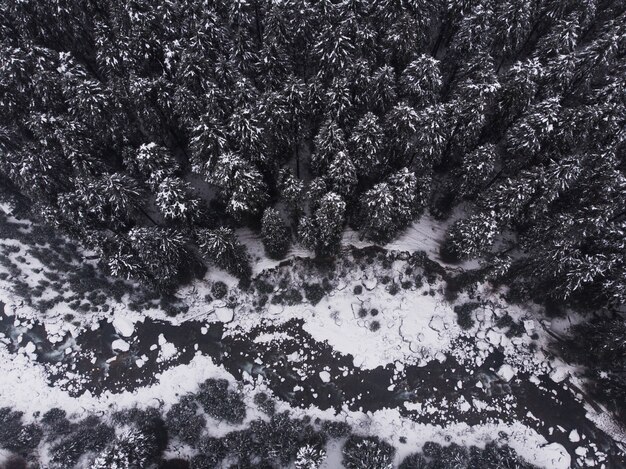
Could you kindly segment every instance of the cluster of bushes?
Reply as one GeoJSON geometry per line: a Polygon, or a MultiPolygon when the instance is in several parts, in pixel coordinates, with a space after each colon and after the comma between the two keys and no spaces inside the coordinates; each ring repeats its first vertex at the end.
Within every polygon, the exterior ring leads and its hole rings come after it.
{"type": "Polygon", "coordinates": [[[532,469],[536,467],[526,462],[511,448],[507,445],[498,445],[494,442],[490,442],[483,449],[473,446],[468,448],[453,444],[443,446],[433,442],[426,442],[422,448],[422,452],[409,455],[400,465],[399,469],[502,469],[506,468],[525,469],[532,469]]]}
{"type": "MultiPolygon", "coordinates": [[[[48,445],[51,469],[69,469],[78,466],[93,469],[137,469],[146,467],[198,469],[215,469],[219,467],[281,469],[294,464],[297,469],[318,469],[325,459],[327,443],[332,440],[343,440],[342,463],[346,469],[392,469],[396,449],[376,436],[359,436],[352,434],[352,427],[344,422],[308,418],[293,418],[288,411],[277,413],[274,400],[265,393],[255,394],[254,402],[267,418],[253,420],[246,426],[229,432],[219,437],[213,436],[202,411],[214,418],[235,425],[241,424],[246,416],[245,405],[240,394],[230,389],[227,381],[210,379],[203,383],[197,393],[184,396],[163,416],[157,408],[132,408],[112,413],[106,423],[93,414],[76,422],[70,421],[64,410],[53,408],[38,419],[38,423],[23,424],[22,413],[0,408],[0,448],[14,452],[10,462],[17,468],[26,467],[27,462],[37,465],[36,451],[41,441],[48,445]],[[163,453],[172,440],[184,443],[193,449],[194,456],[189,459],[166,459],[163,453]]],[[[482,450],[474,447],[466,448],[456,445],[442,446],[428,441],[423,448],[423,452],[410,455],[400,465],[400,469],[501,469],[505,467],[532,469],[511,448],[490,443],[482,450]]]]}

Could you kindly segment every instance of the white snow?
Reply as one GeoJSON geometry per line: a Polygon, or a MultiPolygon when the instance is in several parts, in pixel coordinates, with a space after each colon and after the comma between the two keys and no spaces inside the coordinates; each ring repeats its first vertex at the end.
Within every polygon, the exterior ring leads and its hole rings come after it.
{"type": "Polygon", "coordinates": [[[507,382],[511,380],[517,373],[517,370],[513,367],[507,364],[503,364],[499,369],[497,373],[503,380],[507,382]]]}
{"type": "Polygon", "coordinates": [[[571,431],[569,435],[569,440],[574,443],[579,442],[581,439],[577,430],[575,429],[571,431]]]}
{"type": "Polygon", "coordinates": [[[117,339],[112,342],[112,349],[115,351],[127,352],[130,348],[130,345],[125,340],[121,339],[117,339]]]}
{"type": "Polygon", "coordinates": [[[127,338],[133,335],[134,331],[134,323],[130,320],[126,318],[117,316],[112,322],[113,326],[119,335],[127,338]]]}
{"type": "Polygon", "coordinates": [[[320,373],[319,371],[319,376],[322,381],[326,383],[330,382],[331,376],[329,372],[325,371],[321,371],[320,373]]]}

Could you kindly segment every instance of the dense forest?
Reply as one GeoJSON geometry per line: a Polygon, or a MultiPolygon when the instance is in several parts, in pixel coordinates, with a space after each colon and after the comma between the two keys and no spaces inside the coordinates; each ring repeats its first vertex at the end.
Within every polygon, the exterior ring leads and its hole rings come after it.
{"type": "Polygon", "coordinates": [[[480,258],[485,276],[508,284],[517,296],[603,308],[620,306],[626,296],[626,185],[624,175],[626,5],[620,0],[358,0],[334,1],[284,0],[195,1],[104,0],[3,0],[0,4],[0,179],[13,193],[32,204],[33,211],[96,251],[108,272],[171,289],[191,273],[200,273],[206,260],[244,279],[251,273],[246,253],[233,229],[245,224],[261,231],[267,254],[280,258],[295,241],[326,257],[338,251],[342,231],[347,224],[377,243],[391,240],[424,212],[445,220],[459,204],[465,215],[451,226],[441,254],[447,261],[480,258]]]}

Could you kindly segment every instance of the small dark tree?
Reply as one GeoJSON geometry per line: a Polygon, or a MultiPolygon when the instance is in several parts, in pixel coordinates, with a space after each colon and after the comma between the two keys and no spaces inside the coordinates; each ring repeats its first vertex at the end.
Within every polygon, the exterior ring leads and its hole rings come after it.
{"type": "Polygon", "coordinates": [[[283,221],[278,211],[270,207],[265,210],[262,220],[261,235],[266,254],[271,258],[280,259],[284,257],[288,251],[290,246],[290,230],[283,221]]]}

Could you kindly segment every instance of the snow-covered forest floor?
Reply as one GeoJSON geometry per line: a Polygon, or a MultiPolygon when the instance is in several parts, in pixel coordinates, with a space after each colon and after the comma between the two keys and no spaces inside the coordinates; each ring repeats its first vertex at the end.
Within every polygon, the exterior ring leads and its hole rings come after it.
{"type": "MultiPolygon", "coordinates": [[[[105,279],[94,267],[89,255],[28,221],[5,215],[0,219],[2,266],[0,277],[0,406],[23,412],[24,423],[38,423],[51,408],[62,408],[74,423],[92,414],[106,418],[123,409],[157,407],[164,415],[188,393],[195,393],[206,379],[224,378],[241,393],[247,411],[245,418],[235,423],[205,415],[209,435],[218,437],[249,426],[253,420],[268,419],[255,396],[260,392],[272,398],[278,411],[288,411],[293,419],[302,417],[348,423],[356,434],[377,436],[395,446],[395,464],[430,441],[443,445],[484,446],[491,441],[509,445],[529,462],[543,468],[592,467],[621,467],[626,436],[606,410],[585,395],[581,371],[560,358],[557,338],[579,319],[574,311],[561,318],[548,318],[539,306],[508,304],[505,289],[482,284],[458,295],[446,281],[467,266],[446,266],[437,260],[438,245],[446,228],[425,216],[409,228],[400,238],[383,248],[362,243],[352,231],[345,232],[342,254],[331,263],[316,261],[307,250],[292,250],[284,262],[269,261],[252,231],[240,230],[239,235],[255,260],[252,286],[244,292],[233,277],[217,269],[180,290],[176,298],[162,298],[145,292],[139,285],[105,279]]],[[[54,439],[43,438],[33,450],[43,467],[55,467],[54,439]]],[[[175,437],[169,440],[166,456],[188,458],[199,452],[192,443],[175,437]]],[[[342,437],[328,442],[324,468],[340,467],[342,437]]],[[[77,463],[88,467],[88,455],[77,463]]],[[[0,461],[10,453],[0,449],[0,461]]]]}

